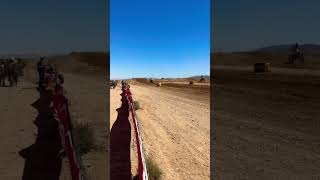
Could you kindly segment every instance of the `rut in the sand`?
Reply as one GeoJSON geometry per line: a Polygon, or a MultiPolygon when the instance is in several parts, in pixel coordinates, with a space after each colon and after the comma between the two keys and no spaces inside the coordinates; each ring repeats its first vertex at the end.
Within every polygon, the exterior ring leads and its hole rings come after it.
{"type": "Polygon", "coordinates": [[[125,93],[121,93],[122,99],[121,98],[122,103],[121,107],[117,109],[118,115],[116,120],[112,127],[111,132],[110,149],[111,147],[110,158],[111,158],[110,163],[111,179],[119,179],[128,180],[132,178],[131,175],[131,171],[130,150],[131,132],[131,128],[129,120],[129,108],[127,100],[124,94],[125,93]]]}

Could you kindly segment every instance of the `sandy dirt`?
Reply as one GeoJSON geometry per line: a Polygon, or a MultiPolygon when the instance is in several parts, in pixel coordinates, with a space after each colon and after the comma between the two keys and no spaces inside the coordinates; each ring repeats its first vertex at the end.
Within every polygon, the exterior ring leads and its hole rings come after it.
{"type": "Polygon", "coordinates": [[[216,167],[214,174],[217,179],[224,179],[228,180],[241,179],[245,180],[266,179],[295,179],[299,180],[306,179],[315,180],[320,179],[320,175],[319,171],[320,165],[320,123],[319,119],[320,115],[320,78],[319,73],[313,70],[300,69],[291,69],[271,68],[272,73],[260,74],[254,74],[252,68],[247,69],[243,68],[230,66],[226,67],[218,67],[212,73],[214,77],[213,95],[213,120],[216,125],[215,132],[212,136],[216,140],[214,150],[215,153],[213,162],[216,167]]]}
{"type": "MultiPolygon", "coordinates": [[[[141,124],[142,136],[145,150],[147,155],[156,161],[164,173],[163,179],[209,179],[210,175],[210,108],[209,104],[210,100],[208,87],[197,94],[197,89],[176,87],[157,87],[135,82],[130,82],[131,90],[133,94],[133,98],[140,103],[141,109],[136,111],[138,118],[141,124]]],[[[119,87],[116,89],[112,89],[110,93],[110,102],[111,128],[117,115],[116,109],[121,105],[120,96],[121,91],[119,87]]],[[[136,153],[134,137],[132,133],[131,148],[132,174],[136,176],[136,153]]],[[[131,130],[133,134],[133,127],[131,122],[131,130]]]]}
{"type": "Polygon", "coordinates": [[[0,90],[1,101],[0,102],[0,110],[1,118],[0,135],[1,139],[0,144],[0,179],[4,179],[21,180],[24,166],[24,159],[18,155],[18,151],[30,145],[34,142],[35,137],[36,129],[32,121],[36,118],[36,110],[29,105],[36,100],[37,96],[34,89],[35,85],[31,83],[22,81],[17,87],[1,87],[0,90]]]}
{"type": "MultiPolygon", "coordinates": [[[[5,179],[20,180],[23,173],[24,159],[18,155],[18,151],[34,143],[36,136],[36,127],[33,123],[37,114],[36,110],[30,106],[39,96],[36,90],[36,75],[33,63],[25,69],[25,76],[21,77],[20,81],[17,87],[0,87],[0,95],[2,98],[0,102],[1,126],[0,134],[1,138],[0,144],[1,148],[0,157],[0,179],[5,179]]],[[[103,117],[106,115],[105,81],[102,77],[85,75],[67,72],[62,72],[65,77],[65,88],[71,101],[70,110],[73,121],[87,123],[93,128],[94,132],[95,143],[97,147],[83,157],[84,164],[91,179],[98,179],[105,180],[108,174],[106,145],[107,119],[103,117]]],[[[65,172],[61,172],[61,179],[64,179],[65,172]]]]}
{"type": "Polygon", "coordinates": [[[89,77],[81,75],[71,74],[64,73],[66,81],[70,81],[70,83],[66,82],[65,87],[67,91],[68,96],[71,100],[70,110],[72,118],[78,122],[83,123],[88,123],[92,128],[94,132],[95,149],[82,157],[87,172],[90,179],[95,180],[105,180],[108,174],[107,157],[106,147],[107,141],[107,129],[106,106],[107,102],[105,96],[105,81],[101,80],[97,77],[89,77]]]}

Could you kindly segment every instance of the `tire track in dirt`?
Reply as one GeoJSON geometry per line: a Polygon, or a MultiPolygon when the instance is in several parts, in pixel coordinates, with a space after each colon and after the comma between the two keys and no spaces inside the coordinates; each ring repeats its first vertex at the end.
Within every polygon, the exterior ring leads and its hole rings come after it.
{"type": "Polygon", "coordinates": [[[230,70],[221,71],[215,69],[217,75],[215,81],[223,86],[214,89],[214,108],[216,123],[217,138],[216,159],[214,159],[217,169],[217,179],[250,179],[319,179],[319,144],[319,103],[319,78],[314,74],[311,76],[301,73],[294,73],[297,71],[292,69],[293,74],[285,72],[280,72],[256,75],[250,71],[230,70]]]}
{"type": "Polygon", "coordinates": [[[210,122],[209,99],[207,104],[194,100],[194,97],[187,98],[170,91],[161,91],[161,88],[156,88],[144,86],[132,85],[133,98],[138,101],[143,109],[136,111],[141,124],[143,138],[147,154],[155,159],[164,172],[164,179],[209,179],[210,157],[210,122]]]}

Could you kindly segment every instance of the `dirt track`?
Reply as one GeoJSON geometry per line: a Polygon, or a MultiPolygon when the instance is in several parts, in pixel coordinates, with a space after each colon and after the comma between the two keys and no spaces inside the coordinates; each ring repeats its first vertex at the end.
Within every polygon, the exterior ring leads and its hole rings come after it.
{"type": "Polygon", "coordinates": [[[27,82],[23,82],[17,87],[0,87],[0,94],[1,97],[0,106],[1,119],[0,134],[1,139],[0,144],[0,179],[5,179],[20,180],[22,176],[24,164],[24,159],[18,155],[18,151],[32,144],[35,138],[34,134],[36,131],[34,124],[32,122],[36,116],[36,111],[29,105],[37,99],[36,95],[33,89],[28,89],[33,87],[35,85],[27,82]]]}
{"type": "MultiPolygon", "coordinates": [[[[188,90],[188,88],[158,87],[150,86],[139,83],[131,83],[130,85],[134,100],[138,101],[142,109],[137,111],[137,115],[141,124],[142,134],[147,155],[155,159],[164,173],[163,179],[209,179],[210,173],[210,125],[209,88],[204,92],[198,94],[193,90],[188,90]]],[[[118,88],[110,91],[111,103],[110,111],[111,115],[111,127],[117,115],[115,109],[121,105],[120,96],[121,90],[118,88]]],[[[131,144],[132,175],[136,175],[136,165],[135,161],[136,152],[133,140],[131,144]]],[[[132,134],[132,139],[135,137],[132,134]]]]}
{"type": "Polygon", "coordinates": [[[276,73],[271,73],[255,75],[252,71],[229,67],[230,68],[217,68],[214,73],[215,81],[213,103],[214,119],[216,122],[216,153],[214,163],[217,168],[216,171],[217,179],[224,179],[228,180],[239,179],[299,179],[319,179],[320,175],[319,171],[320,165],[320,124],[319,120],[320,114],[320,76],[315,72],[311,71],[304,73],[306,70],[295,70],[291,69],[287,70],[275,69],[276,73]]]}
{"type": "MultiPolygon", "coordinates": [[[[18,87],[0,87],[0,95],[2,98],[0,102],[1,126],[0,134],[1,138],[0,144],[1,148],[0,153],[0,179],[20,180],[22,176],[24,164],[24,159],[18,155],[18,151],[31,145],[35,140],[36,127],[33,123],[36,116],[36,110],[30,106],[39,96],[36,90],[36,76],[33,64],[26,69],[25,76],[21,78],[18,87]]],[[[106,128],[105,110],[106,101],[105,96],[105,82],[102,77],[98,80],[100,77],[89,76],[78,74],[65,72],[65,87],[71,102],[70,108],[72,119],[79,122],[88,123],[93,128],[94,132],[95,144],[98,146],[82,158],[88,172],[89,176],[94,179],[106,179],[108,173],[107,169],[106,134],[107,126],[106,128]]],[[[64,177],[64,171],[60,176],[64,177]]]]}

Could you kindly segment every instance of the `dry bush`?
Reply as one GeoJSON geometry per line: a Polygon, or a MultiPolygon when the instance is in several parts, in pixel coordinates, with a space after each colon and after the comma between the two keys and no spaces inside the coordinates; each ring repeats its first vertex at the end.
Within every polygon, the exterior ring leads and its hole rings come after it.
{"type": "MultiPolygon", "coordinates": [[[[152,158],[148,157],[146,157],[146,163],[148,174],[148,179],[151,180],[160,180],[162,175],[163,175],[163,172],[157,164],[152,158]]],[[[139,176],[137,175],[132,179],[135,180],[139,180],[139,176]]]]}
{"type": "Polygon", "coordinates": [[[93,131],[91,127],[87,124],[74,123],[72,131],[73,136],[76,149],[80,154],[85,154],[91,151],[94,146],[94,140],[93,131]]]}
{"type": "Polygon", "coordinates": [[[140,103],[137,101],[133,101],[134,108],[135,110],[139,110],[141,107],[140,108],[140,103]]]}

